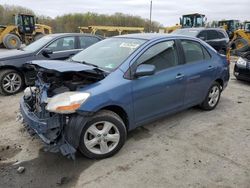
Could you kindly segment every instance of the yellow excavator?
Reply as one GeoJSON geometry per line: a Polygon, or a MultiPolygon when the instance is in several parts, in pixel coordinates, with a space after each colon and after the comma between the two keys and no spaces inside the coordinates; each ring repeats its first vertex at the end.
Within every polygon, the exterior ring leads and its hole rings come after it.
{"type": "Polygon", "coordinates": [[[232,39],[231,39],[229,44],[228,51],[227,55],[230,56],[230,55],[234,55],[242,57],[250,56],[250,21],[245,21],[247,22],[244,22],[240,29],[238,29],[235,31],[233,33],[232,39]]]}
{"type": "Polygon", "coordinates": [[[28,44],[38,39],[47,34],[51,34],[52,30],[50,26],[40,24],[36,24],[35,16],[34,15],[24,14],[16,14],[15,17],[15,24],[13,25],[0,25],[0,45],[6,48],[11,49],[19,49],[22,43],[28,44]]]}

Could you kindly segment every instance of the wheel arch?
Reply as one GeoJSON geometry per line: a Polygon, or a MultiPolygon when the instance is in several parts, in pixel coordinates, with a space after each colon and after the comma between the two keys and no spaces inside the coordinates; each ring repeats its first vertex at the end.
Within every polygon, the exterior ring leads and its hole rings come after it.
{"type": "Polygon", "coordinates": [[[108,110],[113,112],[117,114],[123,121],[125,125],[127,130],[129,130],[130,126],[129,124],[129,120],[127,112],[120,106],[116,105],[111,105],[103,107],[99,110],[97,111],[104,110],[108,110]]]}
{"type": "Polygon", "coordinates": [[[0,66],[0,71],[10,69],[12,69],[18,72],[24,77],[24,76],[23,72],[19,69],[17,67],[8,65],[3,65],[5,66],[0,66]]]}
{"type": "Polygon", "coordinates": [[[224,82],[223,79],[219,78],[218,78],[214,81],[217,82],[218,82],[222,88],[223,90],[224,86],[224,82]]]}

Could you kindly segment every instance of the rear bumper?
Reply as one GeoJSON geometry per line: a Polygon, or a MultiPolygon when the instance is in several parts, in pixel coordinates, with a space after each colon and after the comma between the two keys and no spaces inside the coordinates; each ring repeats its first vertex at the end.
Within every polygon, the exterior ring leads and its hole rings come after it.
{"type": "Polygon", "coordinates": [[[236,64],[235,63],[233,74],[234,72],[234,76],[238,79],[243,80],[250,81],[250,67],[246,66],[248,67],[241,67],[236,64]]]}
{"type": "Polygon", "coordinates": [[[63,128],[63,124],[61,115],[57,114],[56,114],[50,118],[45,119],[41,119],[34,113],[30,111],[28,107],[27,107],[23,98],[22,98],[20,102],[20,110],[24,125],[26,126],[34,131],[42,140],[46,145],[46,150],[54,152],[58,152],[61,151],[61,153],[65,156],[70,156],[74,159],[74,154],[77,150],[72,146],[64,139],[63,128]],[[53,140],[50,140],[46,135],[52,130],[56,128],[61,128],[61,135],[59,135],[57,139],[53,140]]]}

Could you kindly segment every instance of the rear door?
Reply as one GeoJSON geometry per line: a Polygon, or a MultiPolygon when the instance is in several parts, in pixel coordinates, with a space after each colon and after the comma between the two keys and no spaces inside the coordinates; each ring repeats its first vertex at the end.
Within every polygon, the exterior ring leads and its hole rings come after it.
{"type": "Polygon", "coordinates": [[[183,73],[185,76],[185,90],[184,105],[187,107],[201,103],[203,101],[209,87],[215,74],[216,68],[215,66],[211,60],[211,56],[207,50],[198,42],[191,40],[181,40],[181,43],[183,50],[185,58],[185,63],[183,67],[183,73]]]}
{"type": "Polygon", "coordinates": [[[183,103],[184,91],[184,79],[178,55],[176,42],[173,40],[169,40],[156,43],[147,49],[135,62],[136,66],[143,64],[150,64],[155,65],[156,71],[154,75],[135,78],[132,82],[132,86],[134,105],[134,111],[136,123],[139,124],[162,115],[170,111],[172,111],[182,107],[183,103]]]}

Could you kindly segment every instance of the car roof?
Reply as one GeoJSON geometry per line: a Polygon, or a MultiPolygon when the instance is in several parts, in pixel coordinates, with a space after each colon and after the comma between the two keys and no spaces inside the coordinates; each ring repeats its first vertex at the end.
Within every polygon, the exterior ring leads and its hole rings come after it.
{"type": "Polygon", "coordinates": [[[203,27],[200,27],[196,28],[183,28],[179,30],[186,30],[193,31],[191,30],[197,31],[208,30],[212,30],[225,31],[225,29],[221,28],[215,28],[203,27]]]}
{"type": "Polygon", "coordinates": [[[124,35],[114,36],[116,38],[131,38],[147,40],[151,40],[165,38],[185,38],[196,39],[193,37],[186,36],[175,34],[169,34],[153,33],[139,33],[135,34],[128,34],[124,35]]]}
{"type": "Polygon", "coordinates": [[[84,33],[56,33],[54,34],[50,34],[45,36],[50,36],[54,38],[59,37],[63,37],[66,36],[64,37],[69,36],[94,36],[100,38],[105,38],[99,35],[96,35],[84,33]]]}

